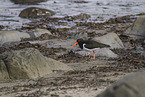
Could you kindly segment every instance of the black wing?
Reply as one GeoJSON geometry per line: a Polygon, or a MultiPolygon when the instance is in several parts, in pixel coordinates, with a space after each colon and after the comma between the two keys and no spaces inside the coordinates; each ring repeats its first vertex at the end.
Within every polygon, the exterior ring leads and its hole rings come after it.
{"type": "Polygon", "coordinates": [[[93,40],[89,40],[85,41],[86,46],[85,44],[85,47],[89,49],[99,48],[110,47],[110,45],[105,44],[97,42],[93,40]]]}

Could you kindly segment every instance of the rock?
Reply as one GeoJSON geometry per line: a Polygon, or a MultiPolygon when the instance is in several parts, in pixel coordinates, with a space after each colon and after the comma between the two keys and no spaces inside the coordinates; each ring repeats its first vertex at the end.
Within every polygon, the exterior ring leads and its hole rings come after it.
{"type": "Polygon", "coordinates": [[[104,92],[97,96],[98,97],[145,97],[145,88],[144,88],[145,86],[144,81],[145,83],[145,78],[144,74],[145,76],[145,71],[141,72],[140,72],[132,74],[120,80],[111,86],[107,88],[104,92]]]}
{"type": "Polygon", "coordinates": [[[145,40],[143,40],[141,44],[144,46],[145,44],[145,40]]]}
{"type": "Polygon", "coordinates": [[[0,31],[0,47],[3,43],[10,42],[21,41],[22,38],[30,38],[30,35],[26,33],[17,31],[13,30],[15,31],[10,30],[12,31],[0,31]]]}
{"type": "Polygon", "coordinates": [[[135,48],[137,52],[143,51],[144,48],[140,46],[138,46],[135,48]]]}
{"type": "Polygon", "coordinates": [[[89,19],[91,16],[87,14],[81,13],[81,14],[73,16],[70,17],[74,20],[79,19],[89,19]]]}
{"type": "MultiPolygon", "coordinates": [[[[111,49],[105,48],[100,49],[95,51],[96,56],[103,56],[111,58],[115,58],[119,56],[110,50],[111,49]]],[[[93,52],[92,55],[93,57],[93,52]]]]}
{"type": "Polygon", "coordinates": [[[92,31],[96,33],[94,34],[101,35],[101,37],[103,33],[103,35],[107,34],[107,30],[109,29],[104,29],[100,30],[96,30],[92,31]]]}
{"type": "Polygon", "coordinates": [[[30,7],[28,8],[27,8],[21,11],[21,14],[20,12],[19,17],[26,18],[34,18],[47,17],[51,16],[55,14],[56,13],[50,10],[40,8],[34,7],[30,7]]]}
{"type": "MultiPolygon", "coordinates": [[[[99,56],[103,57],[116,58],[119,56],[113,52],[109,49],[105,48],[101,48],[103,49],[99,49],[95,50],[95,54],[96,58],[97,56],[101,57],[99,56]]],[[[76,53],[78,53],[83,56],[89,56],[90,51],[89,53],[89,51],[76,51],[76,53]]],[[[93,58],[93,52],[91,52],[91,55],[93,58]]]]}
{"type": "Polygon", "coordinates": [[[47,0],[10,0],[16,4],[36,4],[47,0]]]}
{"type": "Polygon", "coordinates": [[[114,33],[110,33],[103,36],[99,37],[97,37],[93,38],[93,40],[106,44],[110,45],[112,49],[115,48],[124,48],[124,46],[122,42],[118,36],[118,35],[114,33]]]}
{"type": "Polygon", "coordinates": [[[71,20],[79,20],[77,19],[82,20],[89,19],[91,16],[87,14],[82,13],[77,15],[72,16],[68,16],[64,17],[64,19],[71,20]]]}
{"type": "Polygon", "coordinates": [[[60,39],[52,39],[54,40],[50,40],[46,42],[47,47],[50,47],[48,48],[53,47],[60,48],[58,47],[66,48],[68,50],[76,49],[76,47],[73,47],[72,49],[72,45],[77,41],[73,39],[68,39],[64,40],[60,39]]]}
{"type": "Polygon", "coordinates": [[[9,75],[11,79],[33,79],[44,76],[48,74],[54,73],[52,72],[55,70],[59,70],[64,71],[73,70],[65,64],[62,63],[57,61],[50,58],[48,58],[42,55],[37,49],[31,48],[27,48],[25,49],[19,50],[8,52],[2,53],[2,55],[4,59],[3,59],[7,68],[9,75]]]}
{"type": "Polygon", "coordinates": [[[0,46],[5,47],[10,47],[18,45],[20,42],[16,41],[14,42],[6,42],[1,45],[0,46]]]}
{"type": "Polygon", "coordinates": [[[143,56],[145,56],[145,51],[142,51],[140,55],[143,56]]]}
{"type": "Polygon", "coordinates": [[[0,25],[0,30],[4,29],[5,27],[6,26],[0,25]]]}
{"type": "Polygon", "coordinates": [[[134,39],[145,39],[145,15],[141,15],[143,16],[138,17],[131,28],[127,29],[125,32],[125,34],[127,34],[134,39]]]}
{"type": "Polygon", "coordinates": [[[132,22],[131,17],[130,15],[126,15],[128,16],[124,16],[115,18],[111,18],[107,21],[105,22],[108,23],[112,24],[113,22],[113,24],[120,23],[132,22]]]}
{"type": "Polygon", "coordinates": [[[0,61],[0,81],[2,81],[10,79],[9,76],[7,69],[4,62],[1,60],[0,61]]]}
{"type": "Polygon", "coordinates": [[[88,1],[84,0],[68,0],[69,2],[80,3],[88,3],[88,1]]]}
{"type": "Polygon", "coordinates": [[[88,34],[84,32],[78,32],[80,33],[75,33],[72,37],[72,38],[77,39],[82,38],[83,39],[87,39],[88,38],[88,34]]]}
{"type": "Polygon", "coordinates": [[[51,32],[45,29],[37,29],[33,32],[29,33],[32,39],[33,38],[39,37],[43,34],[53,35],[51,33],[51,32]]]}

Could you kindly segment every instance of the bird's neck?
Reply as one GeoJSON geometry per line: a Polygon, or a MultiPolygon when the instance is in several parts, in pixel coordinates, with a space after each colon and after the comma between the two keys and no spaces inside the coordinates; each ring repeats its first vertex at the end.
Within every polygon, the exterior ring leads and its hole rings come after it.
{"type": "Polygon", "coordinates": [[[82,50],[83,48],[83,43],[79,43],[79,46],[82,50]]]}

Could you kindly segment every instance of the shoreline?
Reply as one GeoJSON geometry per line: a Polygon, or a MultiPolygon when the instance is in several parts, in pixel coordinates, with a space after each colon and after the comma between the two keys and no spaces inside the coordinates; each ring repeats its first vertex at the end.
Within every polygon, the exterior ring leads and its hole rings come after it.
{"type": "MultiPolygon", "coordinates": [[[[9,95],[18,96],[52,96],[61,97],[68,96],[73,97],[77,95],[82,95],[82,97],[84,97],[84,93],[89,94],[89,97],[92,97],[97,96],[98,93],[102,92],[105,88],[114,83],[119,79],[131,73],[143,70],[144,69],[143,64],[143,63],[137,67],[134,63],[139,62],[144,62],[143,58],[139,58],[139,54],[136,52],[136,47],[141,44],[141,41],[134,41],[127,36],[122,36],[120,35],[125,35],[124,31],[131,27],[133,23],[136,18],[131,18],[127,16],[122,16],[124,17],[113,18],[115,19],[110,19],[103,24],[101,22],[100,24],[94,23],[77,23],[77,26],[71,29],[61,29],[49,28],[49,26],[44,26],[49,21],[45,21],[43,25],[40,24],[42,24],[44,19],[38,21],[38,25],[37,23],[33,23],[34,25],[31,24],[19,30],[24,31],[32,31],[36,28],[38,28],[50,30],[50,32],[53,32],[55,37],[48,35],[42,37],[42,34],[40,37],[31,39],[30,38],[26,39],[23,39],[15,45],[13,45],[9,47],[2,47],[0,48],[1,52],[6,52],[12,50],[20,50],[24,48],[34,48],[39,50],[44,56],[55,59],[56,60],[62,62],[75,69],[74,71],[69,71],[66,73],[61,72],[63,73],[56,72],[57,76],[55,77],[43,77],[33,80],[32,79],[28,80],[23,80],[13,81],[7,82],[13,86],[8,86],[6,81],[1,83],[0,84],[6,84],[6,86],[4,86],[0,87],[0,95],[3,96],[11,96],[9,95]],[[53,41],[58,39],[62,41],[69,41],[66,39],[74,39],[69,37],[74,35],[74,33],[66,33],[70,30],[77,29],[75,28],[79,28],[79,29],[76,33],[85,31],[88,35],[89,38],[102,36],[108,33],[114,32],[114,33],[118,34],[119,38],[123,41],[123,43],[127,45],[128,42],[133,42],[129,44],[132,48],[122,49],[113,49],[112,51],[118,54],[120,56],[117,58],[108,58],[100,57],[99,56],[97,60],[93,60],[89,59],[87,58],[89,57],[76,54],[75,53],[70,51],[66,48],[56,47],[48,48],[48,43],[41,43],[43,44],[36,43],[32,44],[31,42],[40,40],[42,41],[49,40],[53,41]],[[59,55],[60,51],[65,53],[62,54],[64,55],[59,55]],[[81,70],[81,66],[85,68],[85,70],[81,70]],[[125,60],[124,57],[128,57],[125,60]]],[[[52,45],[53,47],[53,44],[49,44],[52,45]]]]}

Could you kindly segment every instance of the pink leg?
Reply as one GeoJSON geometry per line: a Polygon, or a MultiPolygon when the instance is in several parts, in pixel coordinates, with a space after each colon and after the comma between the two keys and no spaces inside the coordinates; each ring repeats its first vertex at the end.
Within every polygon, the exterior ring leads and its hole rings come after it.
{"type": "Polygon", "coordinates": [[[92,59],[95,59],[95,51],[93,51],[93,55],[94,55],[92,59]]]}
{"type": "Polygon", "coordinates": [[[89,57],[90,59],[91,53],[90,51],[89,57]]]}

